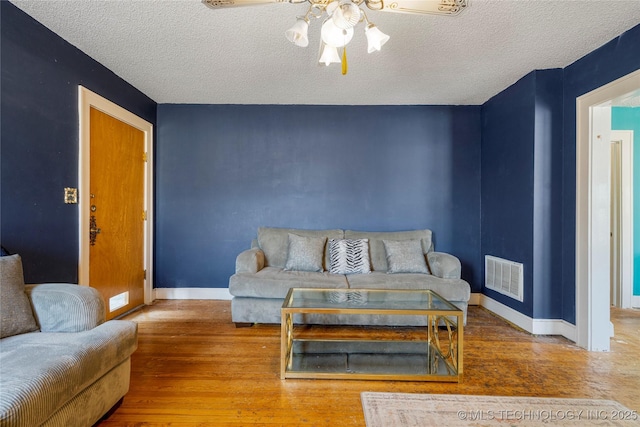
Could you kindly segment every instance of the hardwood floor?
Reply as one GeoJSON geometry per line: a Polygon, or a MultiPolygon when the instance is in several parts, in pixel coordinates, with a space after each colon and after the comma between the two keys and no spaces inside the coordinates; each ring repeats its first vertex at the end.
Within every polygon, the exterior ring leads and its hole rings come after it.
{"type": "Polygon", "coordinates": [[[122,404],[101,426],[240,426],[244,425],[319,426],[365,426],[359,394],[364,391],[589,398],[616,400],[631,409],[640,411],[640,310],[611,310],[616,333],[608,353],[593,353],[582,350],[564,338],[552,336],[534,336],[516,329],[480,307],[470,307],[464,340],[464,377],[461,383],[440,383],[338,380],[279,380],[280,329],[278,325],[260,325],[238,329],[231,321],[230,301],[161,300],[125,318],[139,323],[139,346],[132,358],[131,387],[122,404]]]}

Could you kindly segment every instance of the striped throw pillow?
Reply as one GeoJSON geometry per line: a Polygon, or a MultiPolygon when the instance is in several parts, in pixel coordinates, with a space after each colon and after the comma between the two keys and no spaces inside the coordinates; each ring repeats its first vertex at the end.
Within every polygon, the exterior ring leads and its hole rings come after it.
{"type": "Polygon", "coordinates": [[[371,271],[369,252],[369,244],[368,239],[330,239],[329,243],[330,259],[330,273],[335,274],[357,274],[370,273],[371,271]]]}

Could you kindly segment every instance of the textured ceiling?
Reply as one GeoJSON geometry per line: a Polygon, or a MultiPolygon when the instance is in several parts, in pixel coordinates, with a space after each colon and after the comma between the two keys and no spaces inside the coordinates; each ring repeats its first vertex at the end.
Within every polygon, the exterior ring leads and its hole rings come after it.
{"type": "Polygon", "coordinates": [[[384,105],[407,104],[440,105],[474,105],[481,104],[532,70],[564,67],[640,23],[640,0],[470,0],[470,6],[458,16],[410,15],[367,11],[368,18],[392,39],[378,52],[366,54],[366,39],[361,23],[348,47],[349,73],[342,77],[339,65],[317,66],[320,20],[312,20],[309,30],[309,48],[299,48],[285,39],[284,33],[307,8],[307,4],[280,3],[248,7],[212,10],[197,0],[11,0],[14,4],[159,103],[250,104],[309,104],[384,105]]]}

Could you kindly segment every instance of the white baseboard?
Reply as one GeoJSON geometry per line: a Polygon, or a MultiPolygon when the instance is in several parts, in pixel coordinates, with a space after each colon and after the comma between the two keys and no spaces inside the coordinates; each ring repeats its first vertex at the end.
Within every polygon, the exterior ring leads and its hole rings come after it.
{"type": "Polygon", "coordinates": [[[640,308],[640,296],[634,295],[633,294],[631,302],[631,306],[634,308],[640,308]]]}
{"type": "Polygon", "coordinates": [[[539,335],[560,335],[572,341],[576,342],[576,326],[561,319],[534,319],[519,312],[483,294],[473,294],[478,296],[480,305],[485,308],[517,326],[532,334],[539,335]]]}
{"type": "Polygon", "coordinates": [[[227,300],[231,300],[232,296],[229,292],[228,288],[154,288],[155,299],[200,299],[227,300]]]}

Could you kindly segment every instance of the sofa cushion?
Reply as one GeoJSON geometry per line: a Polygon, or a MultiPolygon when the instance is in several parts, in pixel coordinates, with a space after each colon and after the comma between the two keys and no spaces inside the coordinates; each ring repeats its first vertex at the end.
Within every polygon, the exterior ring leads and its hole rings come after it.
{"type": "Polygon", "coordinates": [[[17,255],[6,256],[0,257],[0,338],[3,338],[15,335],[34,331],[39,328],[34,317],[30,302],[25,291],[25,287],[21,257],[17,255]]]}
{"type": "Polygon", "coordinates": [[[285,298],[290,288],[348,288],[347,281],[345,275],[336,275],[324,272],[287,271],[281,268],[273,267],[266,267],[254,274],[250,273],[237,273],[230,277],[229,284],[229,291],[233,296],[238,297],[279,298],[285,298]]]}
{"type": "MultiPolygon", "coordinates": [[[[259,249],[262,249],[265,255],[265,266],[284,268],[286,264],[288,252],[288,234],[291,233],[299,236],[312,237],[324,237],[328,239],[336,238],[339,239],[344,237],[344,232],[341,230],[311,230],[283,228],[265,227],[260,227],[257,232],[259,249]]],[[[329,251],[325,248],[325,254],[324,265],[329,266],[329,251]]]]}
{"type": "Polygon", "coordinates": [[[383,272],[372,272],[371,274],[363,275],[351,275],[347,277],[349,288],[356,289],[430,289],[449,301],[468,301],[471,294],[471,290],[469,285],[466,281],[459,279],[442,279],[431,275],[414,273],[409,273],[387,274],[383,272]]]}
{"type": "Polygon", "coordinates": [[[288,242],[287,261],[285,266],[285,270],[294,271],[299,271],[320,272],[324,271],[323,260],[326,241],[326,237],[312,237],[300,236],[290,233],[288,235],[288,242]]]}
{"type": "Polygon", "coordinates": [[[388,268],[386,258],[386,253],[382,240],[413,240],[418,239],[422,242],[423,252],[425,254],[432,250],[432,234],[431,230],[426,229],[419,230],[392,232],[376,232],[358,231],[346,230],[344,238],[355,239],[368,238],[372,270],[385,272],[388,268]]]}
{"type": "Polygon", "coordinates": [[[370,264],[368,239],[332,239],[329,241],[330,263],[329,271],[333,274],[365,274],[371,272],[370,264]]]}
{"type": "Polygon", "coordinates": [[[103,323],[106,318],[106,310],[103,298],[98,290],[87,286],[65,283],[44,283],[46,284],[26,285],[26,292],[30,299],[35,316],[42,332],[79,332],[91,329],[103,323]]]}
{"type": "Polygon", "coordinates": [[[383,244],[385,248],[388,268],[387,273],[419,273],[428,274],[429,272],[423,252],[420,240],[404,240],[400,241],[390,240],[383,240],[383,244]]]}
{"type": "Polygon", "coordinates": [[[10,337],[0,340],[0,391],[0,418],[8,425],[20,425],[39,426],[52,414],[62,407],[80,392],[129,357],[137,347],[137,324],[129,321],[114,320],[105,323],[91,330],[75,333],[28,333],[10,337]]]}

